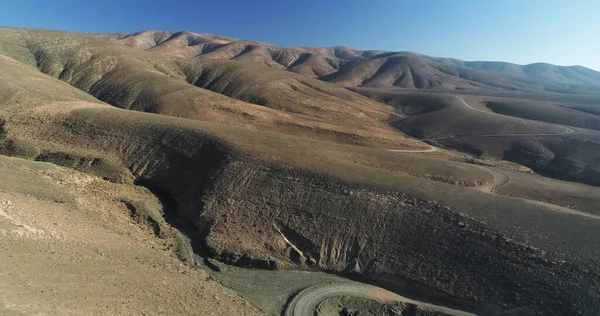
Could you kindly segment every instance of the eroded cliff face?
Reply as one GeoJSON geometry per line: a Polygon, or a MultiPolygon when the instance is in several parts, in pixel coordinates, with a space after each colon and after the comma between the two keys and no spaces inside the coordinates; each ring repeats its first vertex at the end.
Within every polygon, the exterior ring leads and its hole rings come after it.
{"type": "Polygon", "coordinates": [[[384,192],[290,167],[239,161],[229,164],[203,199],[205,208],[198,213],[195,222],[199,228],[206,231],[205,243],[217,257],[234,262],[241,259],[243,264],[266,261],[277,267],[301,267],[358,274],[393,285],[405,286],[434,295],[451,299],[493,312],[510,311],[523,314],[562,311],[572,313],[582,312],[596,303],[600,296],[597,290],[581,291],[583,284],[588,284],[590,289],[597,289],[598,276],[557,258],[554,254],[516,243],[487,225],[434,202],[421,200],[398,192],[384,192]]]}

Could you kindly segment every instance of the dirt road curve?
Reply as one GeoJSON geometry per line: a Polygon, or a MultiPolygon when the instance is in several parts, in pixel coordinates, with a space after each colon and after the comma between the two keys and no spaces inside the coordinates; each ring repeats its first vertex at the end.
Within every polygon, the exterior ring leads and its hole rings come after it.
{"type": "Polygon", "coordinates": [[[443,312],[453,315],[475,315],[466,312],[445,307],[417,301],[404,297],[380,288],[359,283],[336,283],[332,284],[323,284],[307,288],[296,295],[288,305],[285,316],[305,316],[314,315],[319,304],[328,299],[341,296],[350,297],[355,297],[383,302],[404,302],[416,305],[420,308],[428,310],[443,312]]]}
{"type": "MultiPolygon", "coordinates": [[[[473,188],[476,190],[486,193],[495,194],[498,190],[507,185],[511,182],[511,178],[498,169],[477,165],[473,165],[492,174],[494,179],[492,182],[473,188]]],[[[559,127],[564,128],[566,132],[551,134],[538,133],[528,134],[493,134],[466,136],[453,136],[430,139],[426,140],[436,140],[447,139],[457,137],[490,137],[513,136],[557,136],[570,134],[578,131],[575,128],[551,123],[546,123],[559,127]]],[[[600,220],[600,216],[545,202],[520,198],[528,203],[540,205],[550,210],[587,217],[593,219],[600,220]]],[[[439,149],[426,143],[426,145],[431,148],[423,150],[390,150],[388,151],[403,153],[425,153],[437,151],[439,149]]],[[[472,107],[466,101],[460,97],[457,97],[465,106],[473,110],[482,112],[491,115],[500,115],[472,107]]]]}
{"type": "MultiPolygon", "coordinates": [[[[509,184],[511,180],[507,175],[496,169],[480,166],[477,166],[493,174],[494,180],[490,183],[476,188],[479,190],[488,193],[494,193],[504,186],[509,184]]],[[[557,205],[540,201],[526,199],[522,199],[526,201],[526,202],[543,206],[554,211],[578,215],[594,219],[600,220],[600,216],[595,215],[580,211],[557,205]]],[[[567,126],[550,123],[545,123],[547,124],[563,128],[566,132],[553,134],[543,134],[539,133],[535,134],[501,134],[479,135],[475,137],[487,137],[510,136],[557,136],[569,134],[577,132],[577,129],[567,126]]],[[[463,99],[461,97],[457,97],[458,100],[462,102],[462,104],[471,109],[492,115],[499,115],[501,114],[492,113],[475,108],[470,105],[463,99]]]]}
{"type": "Polygon", "coordinates": [[[407,153],[428,153],[438,151],[439,149],[435,147],[428,144],[424,144],[426,145],[430,148],[423,150],[422,149],[418,150],[388,150],[392,152],[407,153]]]}
{"type": "MultiPolygon", "coordinates": [[[[489,172],[493,175],[494,179],[492,182],[479,186],[478,186],[473,189],[483,192],[487,193],[496,194],[498,190],[507,185],[511,182],[510,177],[502,172],[502,171],[495,168],[486,167],[478,165],[474,165],[477,167],[489,172]]],[[[523,198],[518,198],[528,203],[539,205],[553,211],[577,215],[587,217],[593,219],[600,220],[600,216],[565,207],[558,205],[540,201],[527,199],[523,198]]]]}
{"type": "Polygon", "coordinates": [[[480,186],[476,186],[475,189],[482,192],[489,193],[494,193],[498,190],[504,186],[509,184],[511,180],[507,175],[498,170],[479,165],[474,165],[474,166],[483,170],[491,173],[494,179],[493,181],[480,186]]]}
{"type": "MultiPolygon", "coordinates": [[[[417,301],[401,296],[383,289],[368,285],[359,283],[334,283],[332,284],[324,284],[311,287],[305,289],[299,293],[290,301],[286,310],[286,316],[304,316],[315,315],[315,311],[321,303],[328,299],[336,297],[355,297],[383,302],[403,302],[413,304],[423,309],[443,312],[454,315],[475,315],[466,312],[445,307],[417,301]]],[[[495,179],[492,182],[476,187],[475,190],[491,194],[493,194],[511,182],[511,178],[498,169],[478,165],[474,166],[491,173],[495,179]]],[[[515,136],[557,136],[569,134],[576,132],[576,129],[566,126],[551,124],[565,129],[564,133],[523,133],[501,134],[492,134],[461,136],[453,136],[431,139],[427,140],[436,140],[447,139],[455,137],[492,137],[515,136]]],[[[587,213],[548,203],[525,199],[521,199],[527,202],[543,206],[550,210],[583,216],[595,219],[600,220],[600,216],[587,213]]],[[[388,150],[392,152],[403,153],[431,153],[439,150],[439,148],[426,144],[430,148],[426,149],[414,150],[388,150]]],[[[466,103],[461,97],[457,97],[462,103],[470,109],[486,113],[490,115],[499,115],[475,108],[466,103]]]]}
{"type": "MultiPolygon", "coordinates": [[[[466,135],[456,135],[440,137],[437,137],[429,139],[423,139],[423,141],[427,141],[442,140],[454,138],[473,138],[496,137],[525,137],[548,136],[559,136],[571,134],[577,132],[577,129],[567,126],[552,123],[542,122],[545,124],[555,126],[564,129],[564,132],[558,133],[494,133],[488,134],[466,135]]],[[[462,98],[457,96],[456,98],[465,106],[470,109],[491,115],[504,115],[486,111],[471,106],[462,98]]],[[[523,120],[528,120],[521,118],[517,118],[523,120]]]]}
{"type": "MultiPolygon", "coordinates": [[[[573,127],[557,124],[546,122],[542,122],[545,124],[554,126],[559,127],[565,129],[565,132],[561,133],[532,133],[530,134],[526,133],[506,134],[496,134],[498,135],[511,136],[509,135],[526,136],[556,136],[565,135],[577,132],[577,129],[573,128],[573,127]]],[[[485,113],[491,115],[499,115],[504,116],[504,115],[492,112],[485,111],[471,106],[461,97],[456,97],[460,102],[467,107],[473,110],[485,113]]],[[[519,119],[529,121],[527,119],[516,117],[512,117],[519,119]]]]}
{"type": "MultiPolygon", "coordinates": [[[[507,185],[510,184],[511,180],[509,176],[505,174],[500,170],[497,169],[479,165],[474,165],[474,166],[492,174],[494,179],[491,182],[472,188],[485,193],[496,194],[498,190],[507,185]]],[[[572,214],[586,217],[598,220],[600,220],[600,216],[580,211],[557,205],[540,201],[526,199],[524,198],[518,198],[530,203],[539,205],[554,211],[572,214]]],[[[424,150],[388,150],[393,152],[408,153],[426,153],[435,151],[438,149],[429,145],[432,148],[424,150]]]]}

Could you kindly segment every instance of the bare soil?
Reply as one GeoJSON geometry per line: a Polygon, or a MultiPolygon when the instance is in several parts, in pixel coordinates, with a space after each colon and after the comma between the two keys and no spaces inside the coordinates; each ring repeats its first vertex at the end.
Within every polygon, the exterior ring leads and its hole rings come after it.
{"type": "Polygon", "coordinates": [[[0,314],[5,315],[258,315],[263,314],[253,304],[209,278],[203,270],[185,265],[174,256],[172,239],[158,237],[148,224],[133,219],[124,201],[144,203],[150,208],[161,208],[155,197],[143,188],[111,183],[90,175],[44,163],[34,162],[0,156],[0,231],[0,314]]]}
{"type": "MultiPolygon", "coordinates": [[[[2,260],[9,267],[3,271],[3,309],[16,313],[83,314],[208,314],[279,313],[290,296],[323,276],[319,274],[287,274],[274,271],[268,276],[241,270],[223,278],[190,268],[197,262],[194,251],[238,266],[335,272],[398,291],[406,289],[488,314],[585,314],[597,310],[600,300],[598,215],[556,211],[556,206],[536,201],[550,194],[521,189],[546,183],[556,204],[567,202],[594,208],[596,188],[572,187],[550,179],[531,181],[499,170],[464,163],[459,153],[448,150],[427,151],[431,148],[393,129],[391,123],[413,136],[432,139],[432,145],[452,148],[491,160],[509,160],[548,176],[598,184],[599,131],[569,128],[491,113],[473,96],[464,102],[452,95],[396,92],[382,95],[391,106],[381,104],[334,85],[276,69],[263,68],[237,60],[206,61],[152,53],[83,34],[0,28],[0,149],[4,154],[56,163],[88,174],[22,160],[4,160],[2,180],[2,260]],[[213,277],[253,301],[253,305],[213,282],[213,277]],[[508,188],[524,196],[520,198],[501,196],[508,188]],[[133,182],[147,187],[154,193],[129,185],[133,182]],[[466,187],[484,188],[483,193],[466,187]]],[[[417,56],[385,54],[378,58],[394,70],[399,63],[424,60],[417,56]]],[[[195,34],[170,34],[195,45],[180,48],[198,50],[195,34]]],[[[378,70],[377,59],[365,56],[368,70],[378,70]]],[[[559,95],[583,104],[594,98],[559,95]]],[[[353,52],[334,49],[334,56],[353,52]]],[[[389,73],[380,78],[371,82],[384,82],[389,73]]]]}
{"type": "Polygon", "coordinates": [[[452,314],[431,310],[423,309],[409,303],[393,302],[382,303],[377,301],[353,297],[335,297],[322,302],[315,313],[315,315],[322,316],[407,316],[411,315],[428,316],[451,316],[452,314]]]}

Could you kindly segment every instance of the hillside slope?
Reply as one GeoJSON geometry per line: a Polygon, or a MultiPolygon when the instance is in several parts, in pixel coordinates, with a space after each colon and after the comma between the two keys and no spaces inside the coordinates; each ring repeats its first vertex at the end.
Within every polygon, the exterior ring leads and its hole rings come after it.
{"type": "MultiPolygon", "coordinates": [[[[20,192],[18,210],[9,210],[10,217],[25,214],[18,224],[2,222],[14,236],[42,218],[55,216],[89,234],[87,215],[100,217],[99,239],[87,234],[82,240],[101,244],[96,248],[75,247],[74,259],[99,269],[92,274],[120,281],[156,297],[155,290],[166,289],[165,299],[203,305],[198,311],[209,310],[220,296],[194,298],[195,288],[213,281],[200,278],[198,262],[211,258],[242,267],[332,272],[362,279],[399,291],[409,291],[479,314],[588,314],[600,308],[600,218],[594,207],[599,188],[580,185],[565,186],[554,180],[531,175],[503,173],[501,169],[466,162],[459,153],[423,144],[392,130],[386,119],[444,144],[464,139],[447,134],[486,132],[486,125],[496,133],[532,133],[530,145],[547,145],[566,174],[578,165],[586,177],[596,172],[593,151],[590,160],[570,160],[568,155],[585,141],[594,141],[590,134],[540,122],[528,122],[474,108],[458,97],[441,95],[384,95],[386,106],[334,85],[276,69],[268,69],[242,61],[198,60],[152,53],[106,41],[90,35],[46,31],[2,29],[0,41],[0,154],[38,160],[13,177],[14,165],[0,170],[16,181],[0,182],[0,189],[32,175],[42,161],[82,171],[61,172],[77,179],[57,179],[51,187],[40,173],[18,189],[49,188],[40,192],[55,199],[49,203],[32,200],[20,192]],[[125,255],[123,275],[104,271],[95,252],[118,248],[125,255]],[[163,236],[163,230],[182,236],[171,254],[149,249],[135,237],[148,236],[147,243],[163,236]],[[296,125],[321,124],[350,136],[329,138],[323,128],[314,128],[314,134],[275,128],[270,119],[296,125]],[[60,205],[78,200],[64,191],[97,190],[102,200],[80,198],[89,208],[69,210],[60,205]],[[139,263],[140,257],[159,257],[166,267],[148,277],[143,273],[157,268],[139,263]],[[138,202],[158,202],[163,209],[144,214],[138,202]],[[172,277],[173,288],[152,282],[157,275],[172,277]],[[543,203],[550,198],[544,190],[522,190],[529,185],[549,189],[556,204],[543,203]],[[145,236],[127,226],[145,223],[145,236]],[[174,258],[164,254],[177,255],[182,261],[178,271],[174,258]],[[102,205],[114,216],[103,217],[102,205]],[[141,274],[129,270],[131,265],[140,268],[141,274]],[[128,201],[119,192],[138,199],[128,201]],[[546,135],[559,139],[546,143],[546,135]],[[581,210],[556,206],[575,205],[581,210]],[[75,180],[89,180],[89,187],[75,180]]],[[[85,271],[68,268],[72,257],[27,257],[31,252],[14,252],[11,241],[7,252],[28,263],[13,271],[27,277],[56,278],[51,265],[82,276],[85,271]]],[[[10,301],[39,296],[11,273],[10,301]]],[[[246,301],[217,286],[215,293],[227,293],[226,306],[206,313],[239,314],[236,309],[246,301]]],[[[517,148],[501,140],[467,143],[487,154],[517,148]]],[[[147,312],[158,314],[164,306],[185,314],[186,306],[151,303],[147,312]]],[[[89,282],[73,282],[91,291],[114,291],[114,287],[89,288],[89,282]]],[[[247,292],[255,291],[256,282],[244,282],[247,292]]],[[[46,300],[52,310],[64,301],[46,300]]],[[[199,288],[199,294],[214,295],[210,288],[199,288]]],[[[67,247],[52,245],[51,250],[68,251],[67,247]]],[[[154,42],[161,42],[167,34],[158,34],[154,42]]],[[[250,305],[247,314],[260,313],[250,305]]],[[[135,304],[149,297],[135,296],[135,304]]],[[[273,291],[262,300],[272,300],[273,291]]]]}
{"type": "Polygon", "coordinates": [[[598,186],[600,171],[600,133],[597,129],[598,121],[596,115],[588,112],[597,108],[598,99],[578,101],[565,96],[557,97],[555,102],[543,101],[521,97],[490,97],[483,95],[470,95],[430,94],[384,89],[358,88],[354,90],[373,99],[392,105],[405,114],[405,118],[392,123],[407,134],[446,148],[452,148],[475,156],[489,159],[514,161],[546,176],[598,186]]]}
{"type": "Polygon", "coordinates": [[[598,92],[600,88],[600,73],[584,67],[576,66],[565,67],[542,63],[519,65],[509,63],[481,61],[469,62],[446,58],[437,58],[406,52],[362,51],[344,47],[317,48],[299,47],[282,47],[253,41],[241,40],[215,35],[184,32],[145,31],[132,34],[99,34],[101,38],[152,52],[157,54],[190,58],[249,61],[264,66],[287,70],[308,76],[351,86],[390,87],[456,90],[490,88],[509,90],[576,92],[598,92]]]}
{"type": "Polygon", "coordinates": [[[56,163],[84,162],[71,167],[106,177],[116,172],[133,177],[109,177],[116,181],[145,185],[167,203],[165,217],[191,239],[197,253],[239,265],[268,268],[302,268],[355,274],[391,286],[408,288],[484,314],[494,313],[545,314],[552,312],[571,314],[597,309],[600,295],[598,234],[600,221],[575,213],[564,213],[517,198],[503,197],[463,187],[493,180],[493,176],[476,166],[449,160],[439,153],[416,155],[334,143],[268,131],[249,132],[246,128],[115,108],[93,99],[62,81],[41,73],[33,66],[19,64],[18,69],[3,72],[3,84],[16,88],[0,107],[3,139],[23,139],[40,153],[34,158],[67,157],[71,159],[55,159],[56,163]],[[45,88],[41,91],[18,85],[22,74],[45,88]]]}
{"type": "Polygon", "coordinates": [[[460,61],[452,59],[450,61],[458,65],[470,68],[484,70],[521,78],[527,78],[533,80],[539,80],[545,82],[554,82],[579,86],[592,86],[597,85],[600,78],[600,73],[596,71],[580,66],[560,66],[544,63],[536,63],[525,65],[520,65],[503,62],[478,61],[470,62],[460,61]]]}
{"type": "Polygon", "coordinates": [[[393,109],[334,85],[297,75],[286,71],[257,67],[246,63],[231,61],[200,63],[194,60],[178,59],[157,55],[101,40],[91,35],[48,31],[1,28],[0,33],[0,53],[15,60],[39,69],[43,73],[62,80],[109,104],[122,108],[212,122],[270,130],[332,141],[388,148],[416,147],[420,146],[384,123],[397,115],[393,109]]]}
{"type": "Polygon", "coordinates": [[[0,235],[0,262],[2,266],[0,288],[0,315],[39,315],[43,314],[62,315],[155,315],[159,314],[178,315],[200,314],[205,315],[266,315],[236,293],[209,279],[204,271],[183,265],[172,253],[179,246],[167,236],[179,234],[161,220],[161,204],[153,194],[144,188],[112,183],[84,173],[46,163],[0,156],[0,235]],[[160,231],[152,230],[152,219],[145,221],[144,216],[157,218],[160,231]]]}

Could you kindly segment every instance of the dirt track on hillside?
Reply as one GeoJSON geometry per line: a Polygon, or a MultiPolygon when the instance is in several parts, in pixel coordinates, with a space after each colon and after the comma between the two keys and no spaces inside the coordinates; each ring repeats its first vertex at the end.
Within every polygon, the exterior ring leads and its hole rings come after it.
{"type": "MultiPolygon", "coordinates": [[[[577,129],[567,126],[557,124],[549,123],[544,122],[544,124],[552,125],[553,126],[562,128],[566,131],[559,133],[492,133],[488,134],[466,135],[454,135],[441,137],[437,137],[426,139],[421,140],[423,141],[431,141],[444,140],[456,138],[482,138],[505,137],[530,137],[553,136],[562,136],[572,134],[577,132],[577,129]]],[[[463,105],[472,110],[481,112],[489,115],[493,115],[504,116],[504,115],[486,111],[476,108],[470,105],[461,97],[456,97],[463,105]]],[[[525,119],[516,117],[518,119],[528,121],[525,119]]]]}
{"type": "Polygon", "coordinates": [[[388,150],[392,152],[403,153],[426,153],[435,152],[439,150],[439,148],[426,144],[425,145],[429,146],[429,148],[424,150],[394,150],[396,149],[388,150]]]}
{"type": "Polygon", "coordinates": [[[285,314],[287,316],[301,316],[312,315],[320,304],[328,299],[336,297],[354,297],[372,300],[380,303],[393,302],[402,302],[417,306],[424,313],[421,315],[441,315],[455,315],[475,315],[462,311],[456,310],[442,306],[435,305],[413,300],[374,286],[354,282],[342,284],[341,283],[317,285],[306,289],[296,295],[289,304],[285,314]],[[431,314],[425,312],[430,310],[431,314]]]}
{"type": "Polygon", "coordinates": [[[476,190],[487,193],[495,193],[501,188],[511,183],[510,177],[498,170],[492,168],[479,165],[475,165],[476,167],[481,169],[492,174],[494,180],[488,183],[478,186],[474,187],[476,190]]]}
{"type": "MultiPolygon", "coordinates": [[[[479,186],[474,187],[474,189],[485,193],[494,194],[503,187],[510,184],[511,180],[510,177],[498,169],[479,165],[474,165],[477,167],[492,174],[494,180],[479,186]]],[[[454,136],[436,138],[423,140],[424,141],[439,140],[460,137],[489,137],[522,136],[559,136],[571,134],[578,131],[574,128],[562,125],[547,123],[565,129],[565,132],[561,133],[526,133],[504,134],[492,134],[465,136],[454,136]]],[[[520,198],[528,203],[536,204],[544,207],[550,210],[582,216],[598,220],[600,220],[600,216],[572,209],[558,205],[530,199],[520,198]]],[[[437,148],[428,144],[427,144],[430,148],[423,150],[388,150],[392,152],[405,153],[428,153],[440,150],[437,148]]],[[[491,115],[502,115],[500,114],[492,113],[471,106],[462,97],[455,97],[464,105],[470,109],[491,115]]]]}
{"type": "MultiPolygon", "coordinates": [[[[511,178],[500,170],[495,168],[487,167],[482,166],[478,165],[479,168],[488,172],[492,173],[494,179],[493,181],[480,186],[474,187],[476,190],[487,193],[496,194],[498,190],[507,185],[511,184],[511,178]]],[[[581,216],[587,217],[593,219],[600,220],[600,216],[577,210],[558,205],[540,201],[523,198],[518,198],[528,202],[526,203],[536,204],[544,207],[550,210],[560,212],[581,216]]]]}

